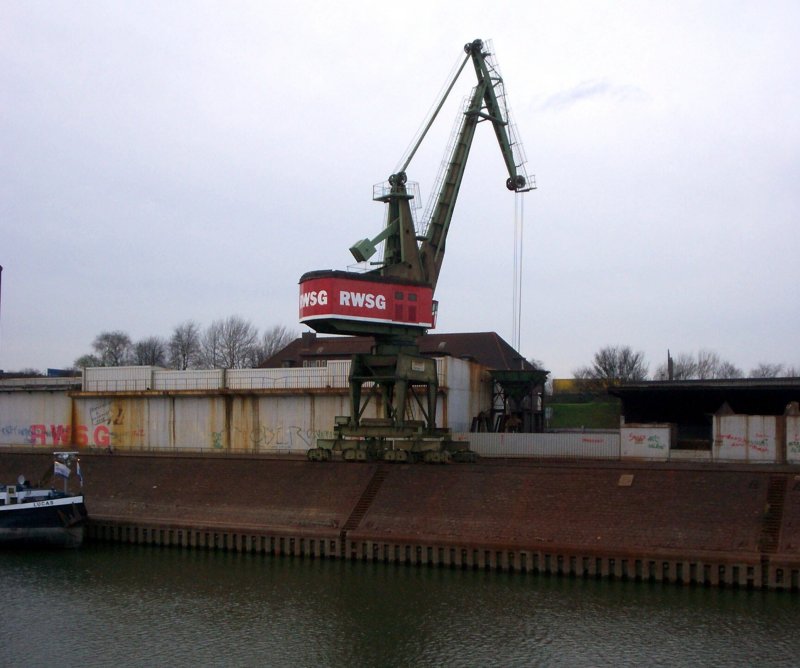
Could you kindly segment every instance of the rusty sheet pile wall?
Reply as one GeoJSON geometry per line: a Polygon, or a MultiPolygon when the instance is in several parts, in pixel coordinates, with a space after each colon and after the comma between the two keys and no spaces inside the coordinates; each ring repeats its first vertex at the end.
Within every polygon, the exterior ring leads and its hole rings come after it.
{"type": "MultiPolygon", "coordinates": [[[[117,454],[82,455],[91,539],[207,549],[222,549],[311,558],[329,557],[456,568],[476,568],[589,577],[615,577],[635,580],[795,590],[800,589],[800,491],[791,472],[753,467],[726,470],[684,465],[480,463],[446,467],[377,464],[317,463],[272,458],[117,454]]],[[[34,480],[52,465],[48,454],[5,453],[0,458],[0,479],[15,479],[19,472],[34,480]]]]}

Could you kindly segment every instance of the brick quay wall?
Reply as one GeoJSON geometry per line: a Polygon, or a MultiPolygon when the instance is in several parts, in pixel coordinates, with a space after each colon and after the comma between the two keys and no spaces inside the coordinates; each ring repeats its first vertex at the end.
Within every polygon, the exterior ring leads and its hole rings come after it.
{"type": "MultiPolygon", "coordinates": [[[[622,462],[546,462],[527,460],[493,460],[445,466],[331,462],[317,463],[289,457],[131,453],[112,454],[84,452],[81,457],[89,515],[88,540],[242,551],[310,558],[340,558],[461,568],[473,568],[707,585],[800,590],[800,479],[796,467],[622,462]]],[[[0,454],[0,482],[13,483],[21,472],[34,483],[52,466],[50,453],[4,449],[0,454]]]]}

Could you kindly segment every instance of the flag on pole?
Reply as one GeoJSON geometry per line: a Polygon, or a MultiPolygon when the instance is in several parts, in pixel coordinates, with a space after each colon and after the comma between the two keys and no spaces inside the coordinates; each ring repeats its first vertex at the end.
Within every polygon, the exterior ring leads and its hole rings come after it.
{"type": "Polygon", "coordinates": [[[56,476],[68,479],[70,475],[70,468],[61,462],[57,461],[54,464],[54,472],[56,476]]]}

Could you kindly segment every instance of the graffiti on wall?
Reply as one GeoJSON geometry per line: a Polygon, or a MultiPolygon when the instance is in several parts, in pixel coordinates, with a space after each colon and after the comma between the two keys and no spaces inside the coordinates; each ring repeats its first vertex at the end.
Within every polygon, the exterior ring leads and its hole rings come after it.
{"type": "MultiPolygon", "coordinates": [[[[91,424],[36,424],[30,425],[27,441],[32,445],[73,446],[85,446],[108,447],[113,443],[130,435],[113,428],[124,424],[124,412],[122,406],[115,406],[112,402],[106,401],[90,407],[89,412],[91,424]]],[[[137,430],[139,436],[144,436],[144,430],[137,430]]]]}
{"type": "Polygon", "coordinates": [[[111,402],[104,402],[94,406],[90,407],[89,412],[92,424],[97,425],[103,424],[110,425],[120,425],[124,424],[124,407],[120,404],[115,407],[111,402]]]}
{"type": "Polygon", "coordinates": [[[262,425],[247,432],[234,428],[239,434],[244,436],[254,449],[280,449],[298,450],[313,447],[318,434],[315,430],[292,425],[292,426],[279,425],[273,426],[262,425]]]}
{"type": "Polygon", "coordinates": [[[3,441],[15,441],[20,438],[24,442],[30,443],[31,434],[31,430],[30,426],[23,427],[15,425],[3,425],[0,429],[0,435],[3,441]]]}
{"type": "Polygon", "coordinates": [[[754,434],[754,439],[749,439],[741,435],[726,433],[717,435],[721,445],[730,447],[739,448],[739,447],[752,450],[761,453],[770,453],[769,443],[771,439],[767,434],[759,433],[754,434]]]}
{"type": "Polygon", "coordinates": [[[317,429],[302,418],[284,420],[259,418],[258,414],[248,415],[240,421],[226,419],[211,410],[207,412],[192,405],[189,411],[176,413],[174,404],[160,404],[155,412],[144,402],[106,397],[82,398],[74,403],[71,410],[60,410],[65,417],[48,416],[48,411],[26,410],[14,421],[0,420],[0,443],[62,448],[78,447],[101,448],[173,448],[256,451],[273,452],[304,451],[315,446],[317,438],[334,436],[329,432],[317,429]]]}
{"type": "Polygon", "coordinates": [[[99,425],[92,427],[88,425],[50,424],[36,424],[30,426],[29,442],[33,445],[41,445],[68,446],[72,445],[81,446],[93,445],[103,447],[109,446],[111,441],[111,433],[107,425],[99,425]]]}
{"type": "Polygon", "coordinates": [[[666,446],[661,440],[657,434],[652,434],[648,435],[643,433],[629,433],[627,437],[629,441],[635,445],[648,448],[648,449],[665,450],[666,446]]]}

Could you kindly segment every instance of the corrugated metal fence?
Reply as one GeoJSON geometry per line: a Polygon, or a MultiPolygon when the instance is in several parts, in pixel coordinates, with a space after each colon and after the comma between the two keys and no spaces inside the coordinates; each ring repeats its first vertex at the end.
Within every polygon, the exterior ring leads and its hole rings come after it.
{"type": "Polygon", "coordinates": [[[455,435],[456,440],[468,441],[472,450],[484,457],[564,458],[620,459],[620,431],[594,432],[522,433],[461,433],[455,435]]]}

